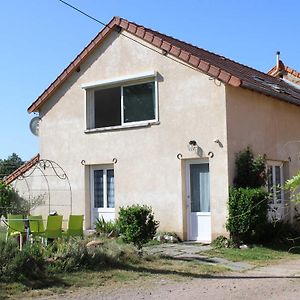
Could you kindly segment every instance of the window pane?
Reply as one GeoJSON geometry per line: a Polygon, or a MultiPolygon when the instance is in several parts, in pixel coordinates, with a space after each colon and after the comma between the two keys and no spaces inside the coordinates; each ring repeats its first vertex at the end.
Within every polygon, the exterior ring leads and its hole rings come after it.
{"type": "Polygon", "coordinates": [[[102,208],[104,207],[103,194],[103,170],[94,170],[94,208],[102,208]]]}
{"type": "Polygon", "coordinates": [[[107,207],[110,208],[114,208],[115,206],[114,186],[114,170],[107,170],[107,207]]]}
{"type": "Polygon", "coordinates": [[[209,168],[208,164],[191,164],[190,167],[190,178],[191,200],[191,212],[210,212],[210,206],[209,183],[209,168]]]}
{"type": "Polygon", "coordinates": [[[118,88],[114,88],[99,90],[94,92],[95,108],[95,128],[99,128],[113,126],[121,125],[121,87],[116,87],[118,88]]]}
{"type": "Polygon", "coordinates": [[[276,195],[277,203],[281,203],[281,174],[280,166],[275,166],[275,179],[276,191],[276,195]]]}
{"type": "Polygon", "coordinates": [[[123,88],[123,94],[124,116],[124,122],[130,122],[150,120],[155,120],[155,85],[153,81],[149,83],[139,84],[138,85],[128,86],[123,88]]]}
{"type": "Polygon", "coordinates": [[[272,193],[273,181],[272,170],[272,166],[268,166],[267,169],[267,184],[269,194],[271,191],[272,193]]]}

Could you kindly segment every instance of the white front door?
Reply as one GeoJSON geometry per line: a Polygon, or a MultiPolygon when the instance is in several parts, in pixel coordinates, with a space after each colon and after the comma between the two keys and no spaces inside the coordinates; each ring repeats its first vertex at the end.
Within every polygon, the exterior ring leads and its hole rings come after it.
{"type": "Polygon", "coordinates": [[[208,161],[198,160],[196,161],[191,161],[187,162],[187,166],[186,170],[187,174],[187,206],[188,236],[188,240],[193,240],[203,242],[211,242],[211,223],[210,200],[210,193],[209,166],[208,161]]]}
{"type": "Polygon", "coordinates": [[[106,168],[100,167],[91,167],[91,220],[91,227],[94,229],[97,218],[103,218],[107,221],[115,219],[115,203],[114,170],[112,166],[111,168],[105,167],[106,168]]]}

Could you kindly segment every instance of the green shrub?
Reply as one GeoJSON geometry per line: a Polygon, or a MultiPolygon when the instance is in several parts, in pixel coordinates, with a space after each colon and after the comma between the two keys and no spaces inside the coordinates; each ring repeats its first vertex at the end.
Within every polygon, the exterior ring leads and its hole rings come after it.
{"type": "Polygon", "coordinates": [[[218,236],[217,238],[212,241],[211,246],[214,248],[236,248],[237,245],[236,245],[232,239],[229,239],[224,236],[218,236]]]}
{"type": "Polygon", "coordinates": [[[37,245],[31,245],[25,246],[20,253],[16,240],[10,239],[6,242],[0,239],[0,279],[7,282],[10,281],[21,281],[41,279],[46,277],[46,264],[44,259],[43,252],[42,248],[37,245]]]}
{"type": "Polygon", "coordinates": [[[133,205],[125,208],[123,207],[120,208],[119,215],[117,222],[120,233],[123,240],[127,243],[131,243],[135,245],[139,250],[142,249],[142,246],[154,237],[158,226],[159,222],[154,220],[154,215],[151,208],[147,206],[133,205]]]}
{"type": "Polygon", "coordinates": [[[237,153],[235,162],[236,168],[236,175],[234,181],[234,185],[237,187],[241,187],[245,188],[247,187],[252,188],[256,188],[261,187],[265,185],[266,179],[265,165],[266,159],[265,154],[264,156],[260,155],[255,156],[252,151],[250,147],[245,148],[247,149],[241,151],[237,153]]]}
{"type": "Polygon", "coordinates": [[[262,231],[264,227],[267,222],[267,218],[268,200],[269,195],[264,189],[260,188],[255,189],[247,188],[230,188],[228,205],[228,209],[229,215],[226,226],[228,231],[229,229],[230,235],[234,242],[238,244],[242,241],[247,242],[259,241],[262,231]]]}
{"type": "Polygon", "coordinates": [[[12,205],[12,201],[14,193],[12,188],[8,185],[7,185],[3,182],[0,181],[0,218],[3,214],[4,217],[7,217],[7,213],[9,213],[12,205]]]}
{"type": "Polygon", "coordinates": [[[67,240],[62,239],[54,241],[46,250],[47,260],[49,264],[49,269],[52,273],[73,272],[85,270],[98,270],[116,267],[121,264],[126,264],[130,262],[137,262],[139,258],[137,251],[131,246],[120,243],[113,239],[103,241],[100,245],[94,247],[88,248],[86,240],[76,239],[75,238],[67,240]]]}
{"type": "Polygon", "coordinates": [[[282,221],[277,221],[273,222],[268,222],[264,227],[262,230],[262,238],[265,243],[273,242],[280,243],[285,244],[283,243],[288,243],[293,244],[294,242],[298,243],[299,239],[300,232],[290,223],[282,221]]]}
{"type": "Polygon", "coordinates": [[[90,261],[90,257],[87,250],[86,246],[83,240],[74,238],[70,238],[69,240],[62,239],[56,240],[47,248],[47,259],[49,263],[49,269],[53,272],[68,272],[77,271],[88,268],[90,261]]]}
{"type": "Polygon", "coordinates": [[[116,222],[112,220],[108,221],[105,221],[103,217],[103,215],[101,218],[97,218],[96,222],[95,223],[96,231],[99,235],[104,236],[110,237],[114,237],[118,236],[118,233],[117,226],[116,222]]]}

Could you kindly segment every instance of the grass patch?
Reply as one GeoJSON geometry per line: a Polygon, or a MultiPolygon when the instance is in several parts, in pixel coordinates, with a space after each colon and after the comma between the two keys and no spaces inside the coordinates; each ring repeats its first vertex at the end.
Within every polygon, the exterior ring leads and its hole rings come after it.
{"type": "Polygon", "coordinates": [[[241,262],[245,261],[246,262],[253,263],[256,265],[261,265],[270,263],[275,262],[282,259],[289,259],[300,258],[300,250],[293,253],[288,251],[289,248],[285,246],[281,248],[263,247],[255,247],[243,249],[233,248],[218,248],[203,252],[201,254],[211,257],[221,257],[236,262],[241,262]]]}

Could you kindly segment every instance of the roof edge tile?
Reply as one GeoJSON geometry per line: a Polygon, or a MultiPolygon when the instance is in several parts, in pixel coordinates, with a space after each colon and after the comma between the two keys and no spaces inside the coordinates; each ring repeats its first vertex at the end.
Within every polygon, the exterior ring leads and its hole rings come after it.
{"type": "Polygon", "coordinates": [[[27,162],[21,166],[9,175],[4,179],[4,183],[8,185],[9,184],[11,183],[20,176],[22,175],[32,167],[37,164],[40,159],[40,154],[37,154],[37,155],[27,162]]]}

